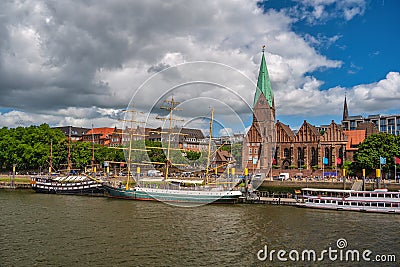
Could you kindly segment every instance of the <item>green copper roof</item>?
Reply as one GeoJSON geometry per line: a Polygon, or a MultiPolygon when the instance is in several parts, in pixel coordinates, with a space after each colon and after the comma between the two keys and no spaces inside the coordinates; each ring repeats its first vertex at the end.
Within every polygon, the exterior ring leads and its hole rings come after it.
{"type": "Polygon", "coordinates": [[[257,84],[257,88],[254,99],[253,107],[254,107],[261,93],[264,94],[265,97],[268,102],[270,107],[272,107],[273,103],[273,98],[272,89],[270,81],[266,64],[264,55],[263,51],[262,58],[259,73],[257,84]]]}

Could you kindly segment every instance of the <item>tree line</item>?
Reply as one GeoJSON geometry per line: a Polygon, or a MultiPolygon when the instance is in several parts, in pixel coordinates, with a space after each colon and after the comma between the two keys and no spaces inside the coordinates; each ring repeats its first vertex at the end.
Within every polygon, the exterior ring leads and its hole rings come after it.
{"type": "MultiPolygon", "coordinates": [[[[125,162],[125,160],[128,156],[127,149],[110,148],[87,142],[69,142],[68,138],[58,129],[52,129],[46,124],[37,126],[10,128],[4,127],[0,129],[0,172],[9,172],[15,163],[17,171],[47,171],[50,164],[50,146],[52,146],[52,169],[57,170],[66,169],[68,161],[68,145],[70,152],[70,159],[73,169],[84,170],[86,166],[90,166],[92,162],[92,157],[93,151],[96,165],[104,166],[105,161],[125,162]]],[[[167,147],[160,142],[150,141],[134,141],[132,144],[131,162],[142,162],[147,161],[165,163],[166,159],[165,151],[161,147],[167,147]]],[[[175,163],[188,164],[194,160],[198,160],[200,164],[206,162],[204,159],[204,153],[188,151],[173,150],[170,155],[171,161],[175,163]]]]}
{"type": "MultiPolygon", "coordinates": [[[[67,137],[58,129],[52,129],[46,124],[37,126],[10,128],[4,127],[0,129],[0,168],[3,173],[11,170],[14,163],[17,170],[30,171],[46,171],[50,165],[50,147],[52,143],[52,161],[54,170],[66,169],[68,161],[68,146],[69,142],[67,137]]],[[[73,168],[82,169],[91,164],[92,158],[92,151],[94,151],[96,164],[103,164],[105,160],[124,161],[123,151],[112,149],[95,144],[92,150],[92,143],[84,142],[70,142],[70,157],[73,168]]]]}

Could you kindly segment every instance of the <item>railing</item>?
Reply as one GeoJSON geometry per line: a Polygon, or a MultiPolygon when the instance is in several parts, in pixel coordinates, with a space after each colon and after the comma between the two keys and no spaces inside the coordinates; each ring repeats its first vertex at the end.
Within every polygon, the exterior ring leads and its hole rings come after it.
{"type": "Polygon", "coordinates": [[[281,194],[266,192],[268,191],[258,191],[260,192],[256,192],[257,196],[259,197],[276,198],[294,198],[295,196],[294,194],[290,193],[279,193],[281,194]]]}

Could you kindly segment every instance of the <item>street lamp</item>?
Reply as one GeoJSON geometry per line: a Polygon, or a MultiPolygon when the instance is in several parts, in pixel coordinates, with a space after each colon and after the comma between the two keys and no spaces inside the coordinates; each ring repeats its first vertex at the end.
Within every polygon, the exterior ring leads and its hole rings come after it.
{"type": "Polygon", "coordinates": [[[10,188],[14,188],[14,185],[13,184],[15,179],[16,167],[17,164],[13,164],[13,171],[12,180],[10,176],[10,188]]]}

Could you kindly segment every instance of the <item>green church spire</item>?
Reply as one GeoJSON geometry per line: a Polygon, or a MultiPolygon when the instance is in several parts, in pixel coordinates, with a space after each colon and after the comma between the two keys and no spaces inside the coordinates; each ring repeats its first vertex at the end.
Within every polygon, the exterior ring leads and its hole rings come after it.
{"type": "Polygon", "coordinates": [[[264,50],[265,46],[263,46],[262,53],[263,51],[262,58],[259,73],[257,84],[257,88],[254,99],[253,108],[262,92],[268,102],[270,107],[273,107],[273,98],[272,89],[270,81],[266,64],[264,54],[264,50]]]}

